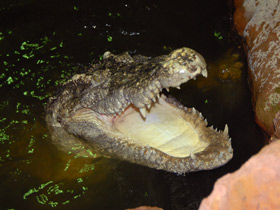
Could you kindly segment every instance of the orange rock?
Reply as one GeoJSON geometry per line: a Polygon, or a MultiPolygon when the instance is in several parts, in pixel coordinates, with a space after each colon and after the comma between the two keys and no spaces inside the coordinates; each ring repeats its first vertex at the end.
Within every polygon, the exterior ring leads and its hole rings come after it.
{"type": "Polygon", "coordinates": [[[235,0],[234,3],[235,8],[234,17],[234,24],[236,29],[241,36],[248,22],[248,19],[244,17],[245,13],[245,8],[243,6],[243,1],[245,0],[235,0]]]}
{"type": "Polygon", "coordinates": [[[228,174],[219,179],[214,185],[214,189],[210,195],[202,201],[199,210],[216,210],[257,209],[268,209],[272,210],[280,209],[280,139],[263,148],[257,155],[256,155],[251,158],[238,170],[232,174],[228,174]]]}
{"type": "Polygon", "coordinates": [[[245,40],[245,50],[247,54],[249,73],[253,98],[253,102],[257,123],[266,131],[269,136],[275,135],[280,138],[280,130],[278,133],[275,126],[279,126],[275,119],[277,114],[279,117],[280,103],[280,5],[279,0],[271,0],[267,1],[263,0],[235,0],[235,4],[236,10],[234,16],[234,23],[238,32],[245,40]]]}

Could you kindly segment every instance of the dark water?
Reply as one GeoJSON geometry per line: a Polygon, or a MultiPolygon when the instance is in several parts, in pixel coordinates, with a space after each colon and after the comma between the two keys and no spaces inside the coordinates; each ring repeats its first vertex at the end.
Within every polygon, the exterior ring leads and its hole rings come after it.
{"type": "Polygon", "coordinates": [[[99,210],[132,208],[142,205],[158,206],[166,210],[197,209],[202,199],[210,193],[216,179],[239,168],[246,160],[260,149],[264,140],[261,132],[254,122],[246,76],[246,69],[242,66],[244,59],[235,44],[230,41],[230,13],[227,2],[222,0],[205,1],[201,0],[171,1],[125,0],[121,1],[107,0],[102,1],[84,0],[77,1],[55,0],[40,1],[30,0],[2,0],[0,4],[0,173],[0,209],[30,210],[37,209],[93,209],[99,210]],[[44,119],[44,106],[51,93],[64,81],[93,59],[97,59],[107,50],[117,53],[125,51],[152,56],[163,54],[182,46],[190,47],[201,53],[206,59],[209,65],[209,78],[205,79],[201,78],[193,82],[183,85],[181,90],[172,90],[171,94],[175,95],[181,102],[190,107],[195,106],[208,120],[209,124],[222,129],[228,124],[234,151],[234,158],[226,165],[218,169],[187,174],[183,176],[156,170],[112,159],[98,158],[93,161],[88,159],[61,152],[51,143],[44,119]]]}

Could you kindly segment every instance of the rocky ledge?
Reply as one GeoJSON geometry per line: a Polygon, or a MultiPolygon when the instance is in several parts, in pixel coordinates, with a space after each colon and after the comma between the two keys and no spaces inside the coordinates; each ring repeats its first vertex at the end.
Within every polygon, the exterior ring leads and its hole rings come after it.
{"type": "Polygon", "coordinates": [[[231,174],[228,174],[219,179],[214,185],[214,189],[210,196],[204,199],[201,204],[199,210],[221,210],[228,209],[226,210],[245,209],[280,209],[280,160],[280,141],[276,141],[265,147],[256,155],[251,158],[237,171],[231,174]]]}
{"type": "Polygon", "coordinates": [[[247,58],[251,85],[252,96],[255,113],[256,121],[263,130],[267,133],[269,137],[280,138],[280,59],[280,5],[279,0],[235,0],[235,6],[236,10],[234,16],[234,24],[239,34],[244,40],[244,48],[247,54],[247,58]]]}

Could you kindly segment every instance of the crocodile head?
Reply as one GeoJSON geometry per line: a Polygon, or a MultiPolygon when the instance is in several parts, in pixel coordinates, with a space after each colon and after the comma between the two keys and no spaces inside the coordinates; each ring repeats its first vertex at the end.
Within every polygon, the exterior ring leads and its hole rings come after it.
{"type": "Polygon", "coordinates": [[[170,87],[180,88],[181,84],[200,75],[207,77],[206,64],[202,56],[190,48],[180,48],[167,55],[159,56],[154,58],[138,55],[132,57],[127,53],[116,55],[106,51],[103,56],[103,62],[92,65],[85,73],[75,75],[67,82],[63,86],[60,92],[55,96],[51,98],[47,106],[47,123],[51,131],[55,143],[59,142],[61,147],[68,148],[79,141],[86,149],[101,153],[106,156],[115,157],[154,168],[179,173],[216,168],[228,162],[232,157],[231,141],[228,134],[228,128],[226,124],[224,131],[218,131],[208,126],[207,122],[196,109],[185,107],[174,98],[161,93],[164,88],[168,91],[170,87]]]}

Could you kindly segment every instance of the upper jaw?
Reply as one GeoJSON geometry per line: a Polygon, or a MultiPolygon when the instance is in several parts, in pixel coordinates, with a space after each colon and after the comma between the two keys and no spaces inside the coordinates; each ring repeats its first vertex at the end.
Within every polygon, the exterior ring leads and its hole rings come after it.
{"type": "Polygon", "coordinates": [[[167,61],[163,64],[163,68],[158,71],[163,72],[167,68],[169,72],[161,74],[159,75],[165,75],[150,82],[148,86],[139,91],[129,99],[131,99],[129,102],[139,109],[144,119],[146,115],[146,107],[149,111],[152,103],[156,102],[159,97],[164,87],[168,92],[170,87],[174,87],[180,89],[180,85],[186,82],[191,79],[196,79],[197,76],[201,75],[207,77],[206,63],[204,59],[200,54],[195,52],[194,59],[186,64],[183,65],[178,62],[167,61]]]}
{"type": "Polygon", "coordinates": [[[152,103],[156,102],[159,97],[162,90],[164,88],[168,90],[170,86],[180,89],[180,85],[186,82],[191,79],[196,79],[197,76],[201,75],[207,77],[206,63],[204,59],[200,54],[193,50],[189,48],[181,48],[172,52],[161,61],[159,62],[160,64],[157,68],[152,70],[155,77],[149,81],[145,81],[145,84],[139,86],[126,87],[122,87],[119,89],[113,90],[111,94],[104,99],[100,105],[96,107],[96,111],[102,114],[113,115],[120,115],[129,104],[133,104],[137,108],[139,109],[143,117],[145,118],[145,112],[146,108],[150,109],[152,103]]]}

